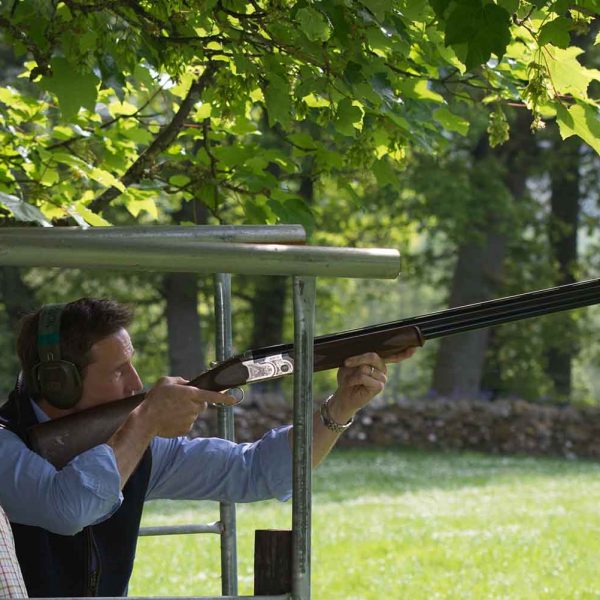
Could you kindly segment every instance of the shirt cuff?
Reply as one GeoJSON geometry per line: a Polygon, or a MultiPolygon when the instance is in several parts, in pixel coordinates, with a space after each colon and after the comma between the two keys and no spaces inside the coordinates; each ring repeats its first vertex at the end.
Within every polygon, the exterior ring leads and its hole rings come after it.
{"type": "Polygon", "coordinates": [[[263,455],[268,461],[266,468],[269,474],[269,485],[272,496],[282,501],[288,500],[292,495],[292,454],[289,439],[289,430],[293,426],[289,425],[273,429],[266,434],[261,441],[262,446],[263,455]]]}

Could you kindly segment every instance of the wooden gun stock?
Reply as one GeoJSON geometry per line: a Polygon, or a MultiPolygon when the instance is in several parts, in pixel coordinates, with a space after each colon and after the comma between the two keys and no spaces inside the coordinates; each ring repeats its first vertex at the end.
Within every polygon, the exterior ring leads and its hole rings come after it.
{"type": "MultiPolygon", "coordinates": [[[[320,371],[340,367],[347,357],[373,351],[385,358],[413,346],[422,346],[426,340],[515,321],[600,303],[600,279],[592,280],[449,309],[428,315],[314,338],[314,371],[320,371]]],[[[106,442],[125,421],[132,410],[144,400],[145,394],[138,395],[116,401],[33,426],[29,431],[30,444],[35,451],[59,469],[75,456],[95,446],[106,442]]],[[[292,344],[281,344],[251,351],[226,360],[188,383],[201,389],[221,391],[247,384],[278,378],[292,374],[294,370],[294,349],[292,344]]]]}

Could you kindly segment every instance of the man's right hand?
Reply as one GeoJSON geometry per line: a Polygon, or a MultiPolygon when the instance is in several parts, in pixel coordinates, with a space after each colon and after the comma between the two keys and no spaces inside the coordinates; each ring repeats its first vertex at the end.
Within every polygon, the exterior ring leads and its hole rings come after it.
{"type": "Polygon", "coordinates": [[[176,437],[188,433],[198,415],[206,410],[208,403],[228,405],[236,404],[236,399],[231,396],[211,391],[202,390],[192,386],[186,385],[187,381],[179,377],[162,377],[148,392],[145,399],[136,409],[138,416],[142,418],[150,428],[154,436],[167,437],[176,437]]]}
{"type": "Polygon", "coordinates": [[[143,402],[134,409],[125,422],[107,442],[113,449],[121,479],[121,488],[124,486],[152,439],[157,436],[164,437],[176,437],[188,433],[198,414],[205,410],[209,402],[217,404],[233,405],[237,402],[233,397],[215,392],[203,390],[186,385],[187,380],[176,377],[162,377],[148,392],[143,402]]]}

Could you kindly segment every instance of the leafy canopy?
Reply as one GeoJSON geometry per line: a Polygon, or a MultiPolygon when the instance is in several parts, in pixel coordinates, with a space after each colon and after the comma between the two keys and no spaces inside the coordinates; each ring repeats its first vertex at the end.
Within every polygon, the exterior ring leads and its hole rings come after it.
{"type": "Polygon", "coordinates": [[[234,206],[247,222],[299,221],[311,226],[311,214],[301,194],[301,181],[327,179],[346,187],[358,171],[370,171],[381,185],[395,182],[394,172],[414,146],[433,153],[453,135],[467,134],[469,109],[475,104],[489,107],[491,144],[501,143],[509,135],[502,108],[507,104],[528,107],[535,127],[556,118],[563,136],[577,135],[599,151],[597,97],[592,94],[600,72],[582,65],[582,50],[572,42],[586,34],[600,10],[596,0],[496,0],[345,0],[301,1],[175,0],[108,2],[97,0],[67,0],[51,3],[40,0],[15,0],[0,7],[0,42],[13,51],[17,75],[3,81],[0,90],[0,204],[13,218],[44,223],[67,217],[93,225],[107,224],[109,205],[122,205],[136,218],[160,219],[184,200],[200,200],[222,221],[234,206]]]}

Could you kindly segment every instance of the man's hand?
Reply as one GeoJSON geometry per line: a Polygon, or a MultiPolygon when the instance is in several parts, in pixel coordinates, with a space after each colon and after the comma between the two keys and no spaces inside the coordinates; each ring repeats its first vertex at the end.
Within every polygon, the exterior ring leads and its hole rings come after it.
{"type": "Polygon", "coordinates": [[[387,370],[386,363],[396,363],[405,360],[413,355],[416,350],[414,346],[383,360],[377,353],[367,353],[346,359],[344,366],[339,369],[337,375],[338,387],[329,405],[330,413],[333,419],[338,423],[343,424],[350,420],[358,410],[367,404],[373,397],[382,392],[387,381],[387,370]]]}
{"type": "Polygon", "coordinates": [[[176,437],[188,433],[198,414],[204,411],[209,403],[233,405],[237,403],[233,397],[215,392],[207,391],[186,385],[187,380],[177,377],[162,377],[150,390],[143,401],[129,416],[125,422],[107,442],[113,449],[121,479],[121,488],[126,483],[152,439],[157,436],[166,437],[176,437]]]}
{"type": "MultiPolygon", "coordinates": [[[[403,361],[413,355],[417,348],[411,347],[393,356],[383,359],[375,353],[368,353],[348,358],[337,373],[338,387],[328,405],[330,417],[338,424],[343,425],[350,421],[358,410],[368,403],[372,398],[383,390],[387,379],[387,370],[386,363],[403,361]]],[[[313,417],[313,432],[312,463],[315,467],[324,459],[334,445],[339,436],[339,432],[333,431],[322,422],[318,410],[313,417]]],[[[290,443],[293,447],[293,437],[290,430],[290,443]]]]}
{"type": "Polygon", "coordinates": [[[179,377],[162,377],[148,392],[145,399],[136,410],[141,418],[143,418],[151,429],[153,436],[168,437],[176,437],[188,433],[198,415],[206,410],[208,403],[232,405],[238,402],[232,397],[221,393],[203,390],[186,385],[187,381],[179,377]]]}

